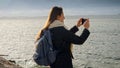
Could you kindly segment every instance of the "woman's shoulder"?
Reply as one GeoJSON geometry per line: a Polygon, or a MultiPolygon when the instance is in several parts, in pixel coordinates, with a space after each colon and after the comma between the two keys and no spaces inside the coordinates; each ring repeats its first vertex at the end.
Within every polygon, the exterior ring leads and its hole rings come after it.
{"type": "Polygon", "coordinates": [[[62,35],[60,36],[67,34],[68,32],[67,28],[66,30],[65,27],[61,26],[59,27],[55,27],[50,29],[50,30],[52,33],[62,35]]]}
{"type": "Polygon", "coordinates": [[[52,30],[63,31],[67,30],[64,26],[60,26],[58,27],[50,28],[50,30],[52,30]]]}

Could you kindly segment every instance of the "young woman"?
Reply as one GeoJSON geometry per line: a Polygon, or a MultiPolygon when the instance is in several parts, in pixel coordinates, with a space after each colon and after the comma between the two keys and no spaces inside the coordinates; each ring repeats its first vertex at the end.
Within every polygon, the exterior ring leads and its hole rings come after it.
{"type": "Polygon", "coordinates": [[[42,31],[46,29],[50,29],[51,33],[53,34],[52,36],[52,40],[54,49],[59,50],[59,53],[57,55],[56,60],[52,65],[51,63],[50,68],[73,68],[72,61],[73,56],[71,50],[71,44],[83,44],[86,40],[88,37],[90,33],[88,29],[89,29],[89,20],[88,18],[84,24],[83,23],[84,29],[81,35],[79,36],[75,35],[75,33],[79,30],[78,27],[79,27],[83,24],[81,24],[82,20],[82,18],[80,18],[75,26],[69,30],[65,27],[64,22],[65,17],[64,16],[63,9],[60,7],[59,7],[56,6],[52,8],[47,20],[45,25],[42,30],[41,29],[37,36],[36,41],[41,37],[42,31]]]}

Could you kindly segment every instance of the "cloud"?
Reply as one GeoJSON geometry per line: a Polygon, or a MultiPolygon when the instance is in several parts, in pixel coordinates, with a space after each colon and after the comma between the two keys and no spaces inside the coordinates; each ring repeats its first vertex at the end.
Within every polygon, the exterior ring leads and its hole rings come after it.
{"type": "Polygon", "coordinates": [[[48,14],[51,7],[55,6],[55,5],[63,7],[64,11],[66,15],[82,15],[87,14],[85,15],[100,14],[113,14],[117,13],[115,14],[119,13],[120,9],[120,0],[73,0],[75,1],[71,0],[0,0],[0,15],[3,16],[17,16],[21,15],[30,16],[42,15],[40,16],[44,15],[43,16],[48,14]]]}
{"type": "Polygon", "coordinates": [[[12,10],[8,12],[9,11],[0,11],[0,16],[2,17],[6,16],[9,17],[22,16],[44,16],[48,15],[49,11],[50,10],[45,9],[44,10],[40,11],[42,10],[12,10]]]}

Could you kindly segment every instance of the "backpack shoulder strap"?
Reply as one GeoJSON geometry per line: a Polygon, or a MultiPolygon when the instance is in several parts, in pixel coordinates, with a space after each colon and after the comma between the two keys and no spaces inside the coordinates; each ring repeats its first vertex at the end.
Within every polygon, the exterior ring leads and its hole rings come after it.
{"type": "Polygon", "coordinates": [[[48,30],[44,30],[43,32],[45,35],[51,47],[53,48],[52,39],[52,35],[50,31],[50,29],[46,29],[48,30]]]}

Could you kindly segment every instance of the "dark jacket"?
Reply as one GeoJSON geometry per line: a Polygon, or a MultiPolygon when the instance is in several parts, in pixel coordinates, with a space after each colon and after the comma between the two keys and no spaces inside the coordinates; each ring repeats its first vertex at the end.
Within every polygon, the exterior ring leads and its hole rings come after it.
{"type": "Polygon", "coordinates": [[[56,61],[51,65],[49,66],[52,68],[73,68],[72,61],[72,55],[70,47],[71,43],[76,44],[83,44],[86,40],[88,37],[90,33],[87,29],[84,29],[81,35],[79,36],[75,35],[75,34],[78,30],[79,29],[75,26],[69,30],[66,29],[62,26],[58,26],[60,27],[55,27],[50,29],[50,30],[52,33],[52,40],[54,47],[53,45],[54,49],[55,49],[59,51],[58,55],[57,53],[56,61]]]}

